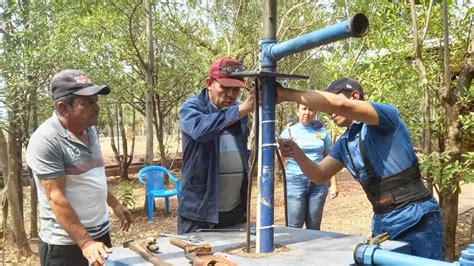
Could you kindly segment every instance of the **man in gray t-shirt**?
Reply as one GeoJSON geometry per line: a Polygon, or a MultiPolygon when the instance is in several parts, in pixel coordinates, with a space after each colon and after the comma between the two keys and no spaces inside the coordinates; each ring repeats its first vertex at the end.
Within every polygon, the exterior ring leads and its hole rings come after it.
{"type": "Polygon", "coordinates": [[[103,160],[95,127],[99,117],[98,95],[107,95],[111,90],[105,85],[94,85],[88,77],[78,70],[65,70],[56,74],[51,81],[51,91],[53,95],[55,110],[51,118],[45,121],[31,136],[26,153],[26,160],[28,165],[32,170],[37,185],[40,208],[41,229],[40,233],[39,250],[41,265],[74,265],[105,264],[105,259],[110,251],[111,243],[109,232],[110,225],[107,205],[111,207],[113,211],[120,221],[122,230],[127,231],[133,219],[131,213],[121,205],[112,193],[108,191],[103,160]]]}

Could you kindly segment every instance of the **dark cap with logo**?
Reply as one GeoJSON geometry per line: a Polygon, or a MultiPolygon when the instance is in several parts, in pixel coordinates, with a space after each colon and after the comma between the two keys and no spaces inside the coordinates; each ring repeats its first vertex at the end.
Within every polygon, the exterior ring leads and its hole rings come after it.
{"type": "Polygon", "coordinates": [[[362,101],[364,98],[364,93],[362,87],[359,82],[353,79],[345,77],[336,80],[331,83],[325,90],[325,91],[337,94],[343,91],[355,91],[359,92],[360,98],[362,101]]]}
{"type": "Polygon", "coordinates": [[[92,82],[91,79],[82,72],[78,70],[67,69],[69,70],[64,70],[56,74],[53,78],[50,85],[50,89],[54,100],[66,96],[70,95],[89,96],[98,94],[102,95],[106,95],[110,93],[110,88],[106,85],[97,85],[92,82]]]}
{"type": "Polygon", "coordinates": [[[246,87],[243,77],[234,77],[230,75],[236,72],[245,71],[245,68],[241,62],[237,60],[227,56],[226,56],[214,61],[211,65],[208,74],[208,78],[215,80],[220,84],[227,87],[246,87]]]}

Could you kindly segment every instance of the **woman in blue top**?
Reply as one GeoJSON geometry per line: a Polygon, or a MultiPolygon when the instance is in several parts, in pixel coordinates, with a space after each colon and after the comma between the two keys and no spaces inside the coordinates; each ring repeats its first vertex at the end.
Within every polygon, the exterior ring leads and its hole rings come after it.
{"type": "MultiPolygon", "coordinates": [[[[307,229],[320,230],[323,210],[326,198],[328,194],[328,184],[325,182],[319,185],[310,181],[300,168],[293,158],[289,158],[285,167],[287,184],[288,225],[291,227],[302,228],[304,224],[307,229]]],[[[308,158],[313,161],[318,163],[328,154],[331,149],[331,138],[321,122],[315,119],[316,111],[301,104],[297,108],[298,123],[286,128],[281,135],[281,139],[293,139],[303,151],[308,158]]],[[[337,195],[337,187],[335,175],[331,179],[330,197],[334,199],[337,195]]]]}

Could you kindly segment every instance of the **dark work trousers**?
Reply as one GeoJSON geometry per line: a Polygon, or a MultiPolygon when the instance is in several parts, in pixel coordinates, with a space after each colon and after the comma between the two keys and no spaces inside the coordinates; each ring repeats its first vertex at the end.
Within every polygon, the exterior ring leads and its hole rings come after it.
{"type": "Polygon", "coordinates": [[[178,234],[184,234],[193,232],[198,229],[223,228],[239,224],[246,223],[245,210],[241,202],[239,205],[230,211],[226,212],[219,212],[219,223],[215,224],[207,222],[197,221],[191,220],[181,216],[178,216],[178,234]]]}
{"type": "MultiPolygon", "coordinates": [[[[46,243],[39,239],[39,250],[40,262],[42,266],[88,266],[88,260],[84,257],[81,250],[78,245],[54,245],[46,243]]],[[[96,239],[95,240],[103,243],[110,248],[112,246],[109,231],[106,234],[96,239]]]]}

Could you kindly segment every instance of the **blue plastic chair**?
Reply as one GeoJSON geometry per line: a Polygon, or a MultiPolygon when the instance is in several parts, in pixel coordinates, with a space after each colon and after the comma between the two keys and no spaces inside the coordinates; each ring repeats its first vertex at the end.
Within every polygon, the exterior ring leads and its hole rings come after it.
{"type": "Polygon", "coordinates": [[[143,167],[139,172],[138,177],[140,183],[145,184],[146,190],[146,210],[149,222],[153,224],[154,214],[154,204],[155,206],[154,197],[160,197],[165,198],[165,206],[166,212],[169,212],[169,197],[175,196],[179,196],[179,179],[175,178],[168,169],[165,168],[165,167],[154,165],[143,167]],[[175,189],[166,189],[164,186],[164,174],[166,174],[169,178],[175,185],[175,189]]]}

